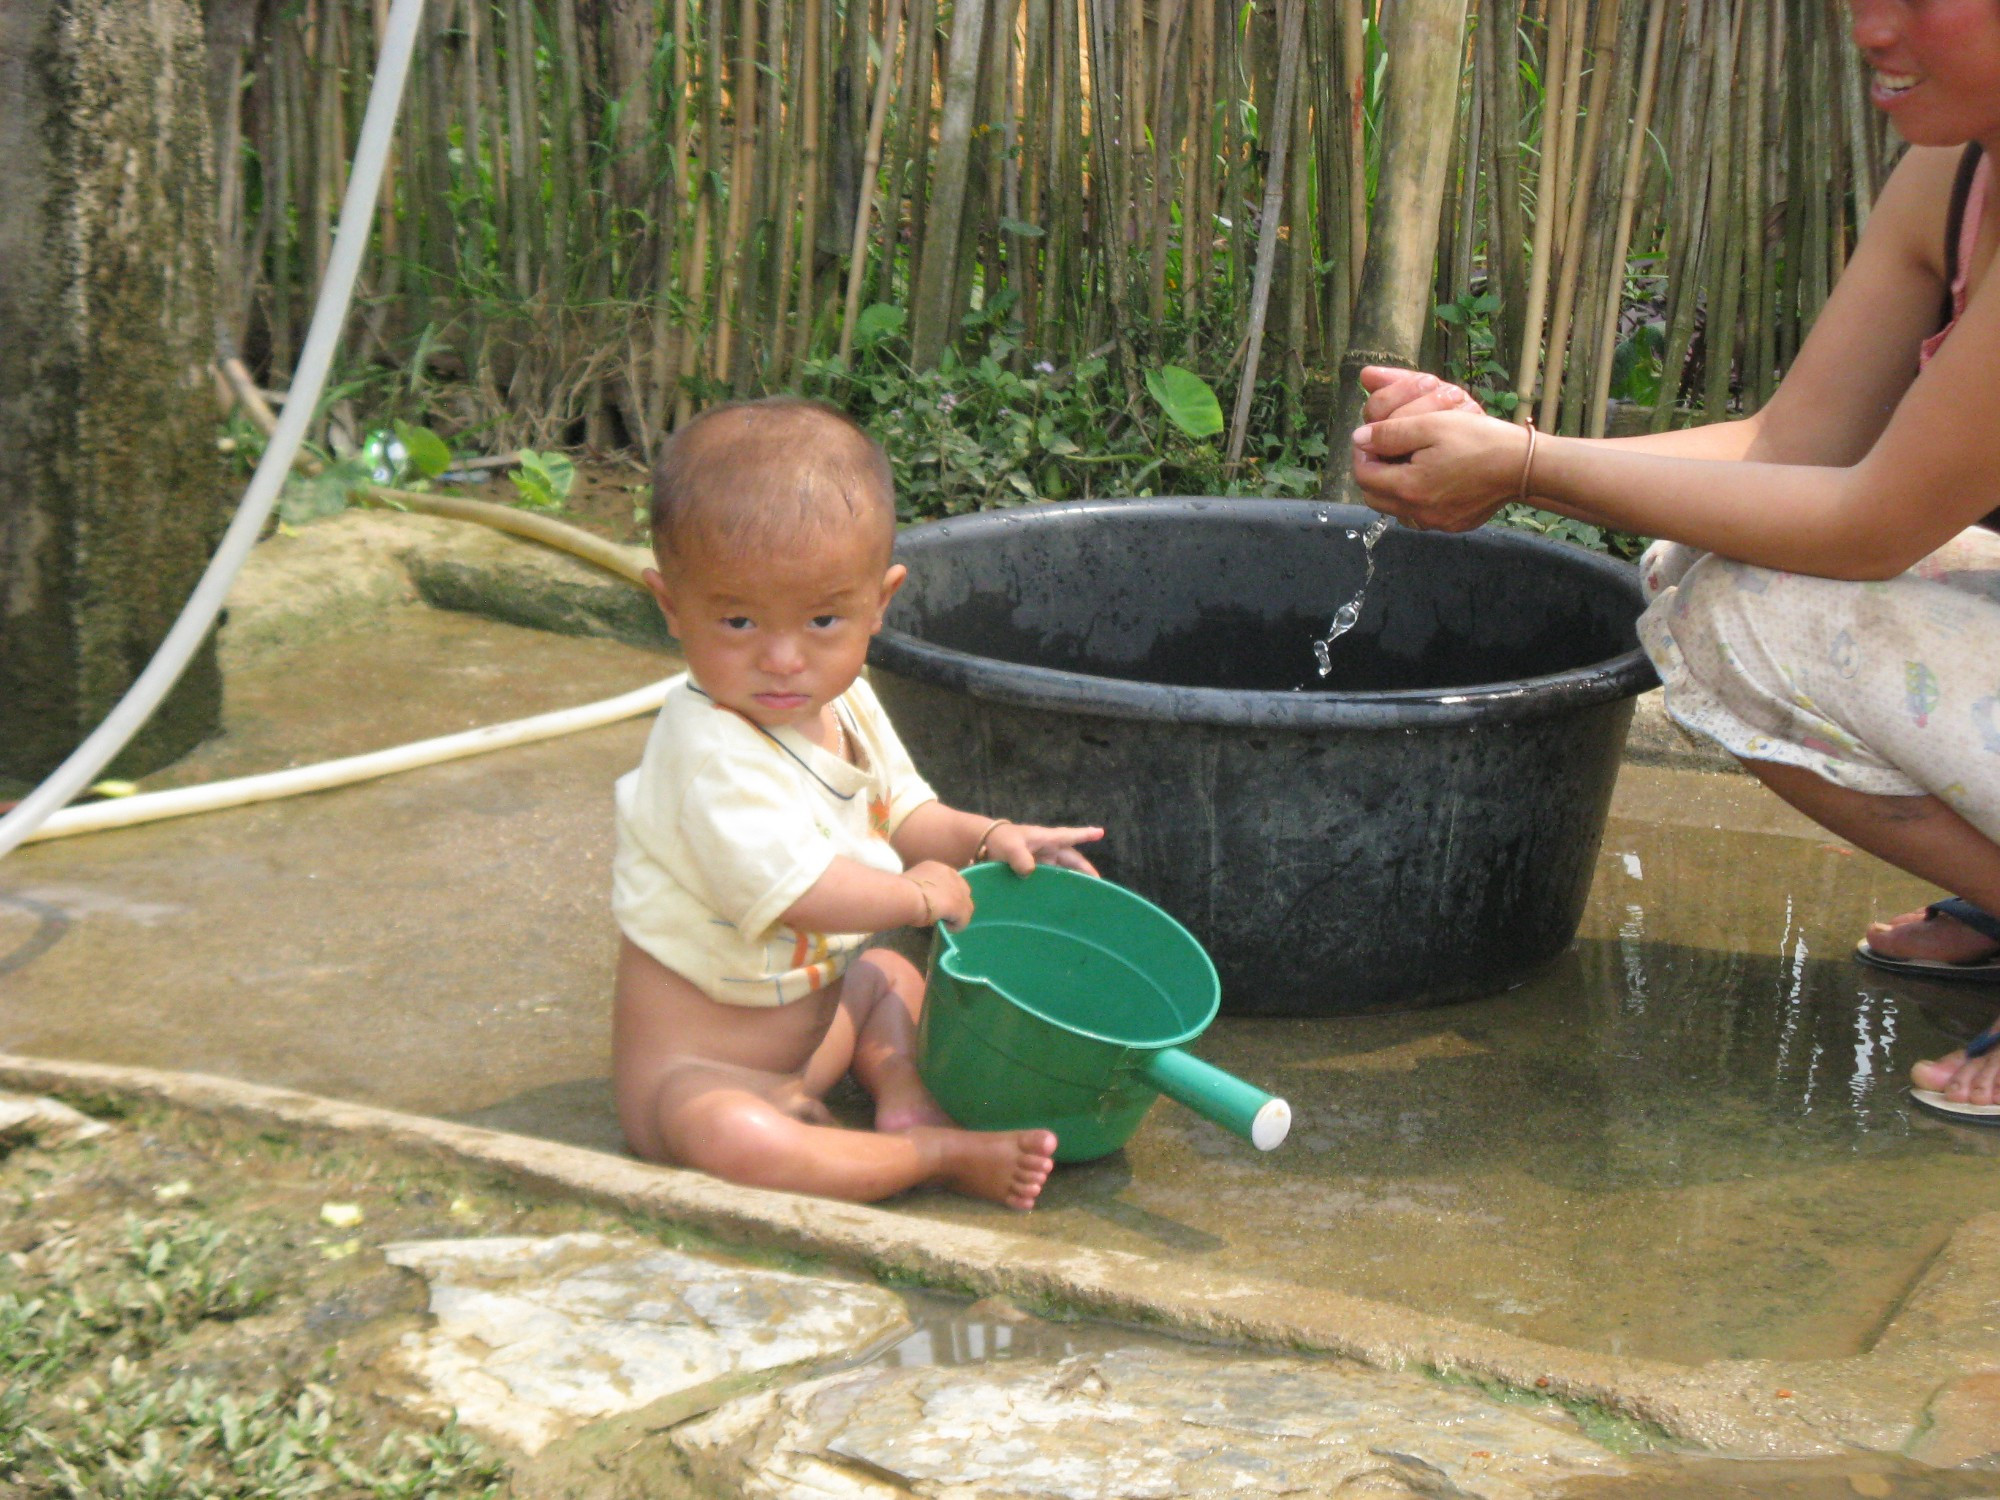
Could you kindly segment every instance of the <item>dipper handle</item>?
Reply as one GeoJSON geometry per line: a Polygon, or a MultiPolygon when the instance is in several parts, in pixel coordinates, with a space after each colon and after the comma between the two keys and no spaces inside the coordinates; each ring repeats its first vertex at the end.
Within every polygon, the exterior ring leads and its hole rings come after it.
{"type": "Polygon", "coordinates": [[[1142,1070],[1148,1082],[1170,1098],[1268,1152],[1283,1142],[1290,1128],[1291,1112],[1288,1103],[1178,1048],[1161,1049],[1146,1059],[1142,1070]]]}

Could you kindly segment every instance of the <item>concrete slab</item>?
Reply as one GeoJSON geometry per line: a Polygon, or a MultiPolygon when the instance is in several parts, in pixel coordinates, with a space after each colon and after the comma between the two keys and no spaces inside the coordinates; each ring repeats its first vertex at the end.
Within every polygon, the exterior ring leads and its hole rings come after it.
{"type": "Polygon", "coordinates": [[[1477,1396],[1410,1376],[1300,1361],[1187,1350],[1132,1349],[1056,1362],[925,1371],[866,1369],[739,1400],[671,1434],[701,1482],[746,1500],[777,1500],[806,1493],[835,1500],[981,1495],[1060,1500],[1273,1494],[1477,1497],[1481,1500],[1534,1500],[1571,1478],[1625,1473],[1615,1456],[1574,1431],[1477,1396]]]}

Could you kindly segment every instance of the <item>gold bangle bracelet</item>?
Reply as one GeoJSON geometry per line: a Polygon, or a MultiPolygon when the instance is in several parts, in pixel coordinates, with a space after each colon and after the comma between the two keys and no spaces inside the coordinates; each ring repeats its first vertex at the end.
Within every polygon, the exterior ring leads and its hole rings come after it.
{"type": "Polygon", "coordinates": [[[1538,434],[1533,417],[1529,416],[1525,421],[1525,425],[1528,439],[1519,481],[1517,499],[1523,503],[1529,500],[1533,466],[1537,442],[1538,434]]]}
{"type": "Polygon", "coordinates": [[[1010,819],[1004,817],[993,819],[982,832],[975,848],[971,862],[977,864],[987,859],[988,847],[991,835],[998,827],[1011,823],[1010,819]]]}

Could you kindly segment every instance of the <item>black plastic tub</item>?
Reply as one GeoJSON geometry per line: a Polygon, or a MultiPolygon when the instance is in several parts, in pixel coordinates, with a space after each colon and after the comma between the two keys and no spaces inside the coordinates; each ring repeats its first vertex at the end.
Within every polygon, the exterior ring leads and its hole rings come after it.
{"type": "Polygon", "coordinates": [[[1655,683],[1633,631],[1643,601],[1633,568],[1578,549],[1495,528],[1457,537],[1391,528],[1375,547],[1376,572],[1356,627],[1332,646],[1333,675],[1320,679],[1311,646],[1363,580],[1365,510],[1313,502],[1173,498],[1038,506],[916,526],[898,540],[910,576],[871,652],[872,680],[921,769],[949,803],[1024,821],[1103,824],[1109,833],[1093,856],[1103,872],[1166,908],[1206,945],[1222,977],[1224,1009],[1241,1014],[1332,1015],[1454,1002],[1514,985],[1571,943],[1585,901],[1634,696],[1655,683]]]}

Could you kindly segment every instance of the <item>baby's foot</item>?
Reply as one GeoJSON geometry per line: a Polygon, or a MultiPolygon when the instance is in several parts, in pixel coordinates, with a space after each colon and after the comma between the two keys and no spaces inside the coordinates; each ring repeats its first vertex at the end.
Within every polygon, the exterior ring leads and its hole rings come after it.
{"type": "Polygon", "coordinates": [[[915,1137],[933,1136],[943,1159],[936,1179],[968,1195],[984,1198],[1024,1212],[1033,1208],[1053,1167],[1057,1138],[1049,1131],[974,1132],[923,1127],[911,1132],[915,1137]]]}
{"type": "Polygon", "coordinates": [[[923,1083],[914,1066],[906,1060],[899,1060],[899,1065],[882,1066],[874,1075],[875,1129],[885,1133],[899,1133],[922,1127],[949,1127],[956,1124],[937,1103],[923,1083]]]}
{"type": "Polygon", "coordinates": [[[1945,912],[1932,915],[1922,908],[1881,922],[1871,923],[1865,935],[1869,948],[1887,958],[1922,960],[1949,964],[1975,962],[1994,956],[2000,945],[1945,912]]]}

